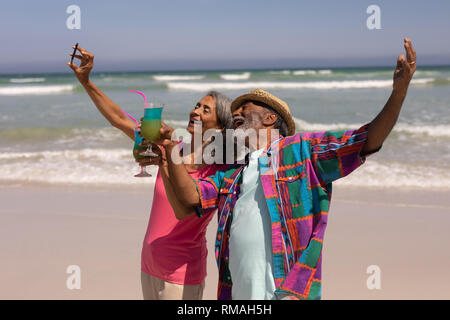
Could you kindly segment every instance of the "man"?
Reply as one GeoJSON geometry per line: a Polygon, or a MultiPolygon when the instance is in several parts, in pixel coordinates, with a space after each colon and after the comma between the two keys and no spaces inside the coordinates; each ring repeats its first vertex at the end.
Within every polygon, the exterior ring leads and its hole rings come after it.
{"type": "MultiPolygon", "coordinates": [[[[364,163],[367,156],[379,150],[395,124],[407,92],[408,87],[416,68],[416,55],[410,40],[405,37],[404,42],[407,58],[399,56],[394,74],[393,91],[383,110],[369,123],[354,131],[302,133],[295,134],[295,124],[286,103],[269,93],[259,89],[235,99],[231,106],[234,128],[267,130],[267,143],[259,141],[245,164],[234,164],[210,177],[196,181],[190,178],[183,166],[175,164],[169,156],[168,163],[171,182],[181,203],[188,207],[194,207],[198,216],[206,216],[218,207],[219,221],[216,243],[216,256],[219,268],[218,299],[317,299],[321,297],[321,269],[323,240],[332,191],[332,181],[347,175],[364,163]],[[272,139],[271,129],[278,129],[284,137],[272,139]]],[[[170,138],[170,128],[165,127],[160,130],[164,138],[161,142],[169,153],[176,145],[170,138]]]]}

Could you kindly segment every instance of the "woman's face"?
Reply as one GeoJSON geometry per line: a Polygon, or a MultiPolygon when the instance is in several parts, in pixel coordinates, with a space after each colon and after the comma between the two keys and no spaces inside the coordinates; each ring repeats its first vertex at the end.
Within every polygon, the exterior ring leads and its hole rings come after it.
{"type": "Polygon", "coordinates": [[[205,96],[198,102],[194,108],[190,113],[189,117],[189,121],[187,131],[192,134],[194,133],[194,121],[200,121],[202,124],[202,134],[209,129],[221,129],[221,125],[219,124],[216,112],[216,108],[215,99],[210,96],[205,96]]]}

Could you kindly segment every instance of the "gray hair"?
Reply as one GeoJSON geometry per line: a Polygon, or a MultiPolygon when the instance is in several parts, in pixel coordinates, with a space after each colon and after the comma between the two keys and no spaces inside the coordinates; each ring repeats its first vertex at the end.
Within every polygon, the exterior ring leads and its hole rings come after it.
{"type": "Polygon", "coordinates": [[[206,96],[210,96],[214,98],[216,107],[216,113],[219,123],[222,125],[223,129],[231,129],[232,127],[232,123],[231,104],[232,100],[230,98],[223,94],[219,92],[215,91],[209,91],[206,95],[206,96]]]}

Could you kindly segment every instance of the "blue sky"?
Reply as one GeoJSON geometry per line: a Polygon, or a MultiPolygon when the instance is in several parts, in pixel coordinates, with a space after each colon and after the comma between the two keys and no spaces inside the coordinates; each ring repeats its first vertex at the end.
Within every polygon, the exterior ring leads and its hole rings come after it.
{"type": "Polygon", "coordinates": [[[450,1],[445,0],[415,1],[383,1],[347,0],[337,1],[195,0],[134,1],[78,0],[47,0],[33,1],[15,0],[1,3],[0,16],[0,73],[27,72],[61,72],[66,70],[65,64],[72,45],[76,42],[96,54],[96,71],[154,70],[225,69],[305,67],[393,65],[398,54],[403,53],[402,38],[406,36],[412,38],[417,50],[419,62],[425,64],[450,64],[450,1]],[[67,30],[66,25],[66,8],[73,3],[81,8],[81,30],[67,30]],[[367,6],[375,4],[381,8],[381,30],[368,30],[366,26],[367,6]]]}

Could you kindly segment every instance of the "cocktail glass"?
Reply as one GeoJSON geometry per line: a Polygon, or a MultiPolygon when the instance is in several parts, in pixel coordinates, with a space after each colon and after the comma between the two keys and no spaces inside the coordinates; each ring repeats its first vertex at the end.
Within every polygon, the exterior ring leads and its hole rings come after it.
{"type": "Polygon", "coordinates": [[[144,153],[141,153],[142,156],[147,156],[156,157],[159,155],[152,151],[152,143],[160,138],[161,121],[161,117],[163,108],[163,106],[159,107],[148,107],[144,109],[144,116],[141,125],[141,134],[148,143],[149,143],[148,148],[144,153]]]}
{"type": "MultiPolygon", "coordinates": [[[[139,135],[140,130],[137,126],[134,131],[135,135],[135,141],[133,151],[133,155],[136,160],[144,159],[146,157],[142,155],[140,154],[145,151],[147,148],[146,146],[142,146],[140,145],[144,138],[139,135]]],[[[145,168],[147,167],[141,165],[141,172],[135,175],[135,177],[151,177],[152,175],[147,172],[145,168]]]]}

